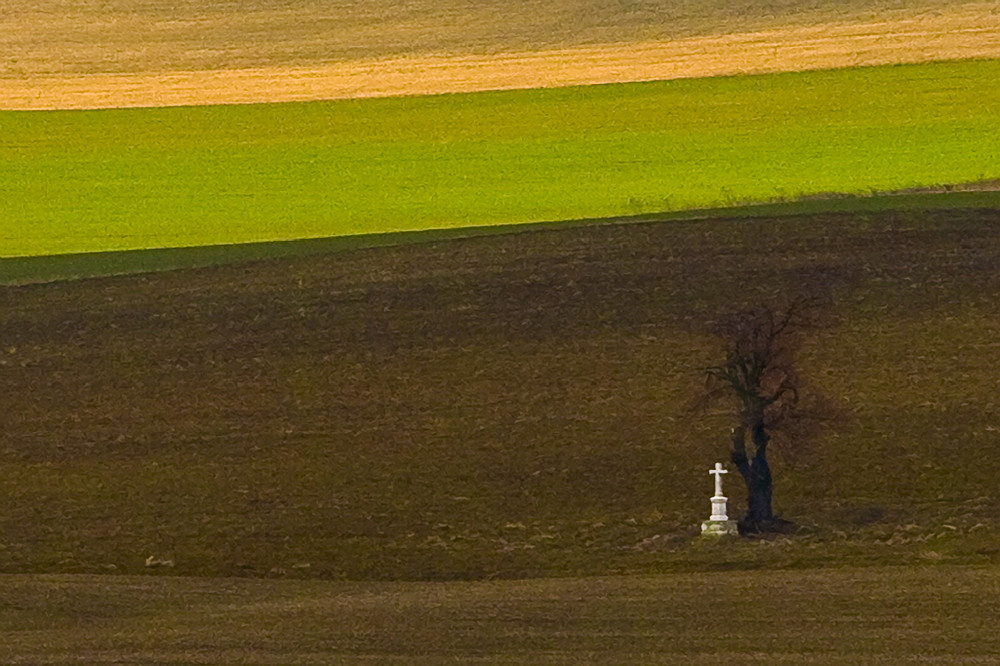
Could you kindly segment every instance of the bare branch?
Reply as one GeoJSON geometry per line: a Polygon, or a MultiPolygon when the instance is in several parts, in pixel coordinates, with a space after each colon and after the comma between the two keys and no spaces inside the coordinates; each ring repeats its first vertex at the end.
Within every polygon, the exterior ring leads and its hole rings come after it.
{"type": "MultiPolygon", "coordinates": [[[[800,398],[801,381],[795,369],[795,357],[807,330],[814,328],[818,320],[819,299],[811,297],[797,297],[778,305],[761,305],[727,314],[718,318],[714,327],[716,334],[726,342],[725,363],[705,369],[710,380],[728,388],[728,393],[738,405],[742,421],[761,419],[764,427],[771,427],[793,415],[800,398]]],[[[717,385],[714,390],[715,396],[720,393],[717,385]]]]}

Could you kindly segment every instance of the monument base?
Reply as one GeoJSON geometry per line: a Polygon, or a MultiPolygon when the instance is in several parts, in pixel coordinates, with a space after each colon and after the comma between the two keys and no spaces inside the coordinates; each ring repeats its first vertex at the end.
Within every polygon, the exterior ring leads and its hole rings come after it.
{"type": "Polygon", "coordinates": [[[728,535],[735,536],[739,535],[737,521],[731,520],[708,520],[701,523],[701,532],[702,536],[711,536],[715,537],[728,535]]]}

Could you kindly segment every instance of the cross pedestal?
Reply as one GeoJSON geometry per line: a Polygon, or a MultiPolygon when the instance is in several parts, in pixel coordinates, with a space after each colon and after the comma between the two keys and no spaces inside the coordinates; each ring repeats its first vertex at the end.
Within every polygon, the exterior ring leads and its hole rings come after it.
{"type": "Polygon", "coordinates": [[[709,520],[702,522],[701,531],[703,536],[738,535],[737,522],[728,518],[726,505],[727,499],[722,493],[722,486],[721,475],[728,473],[718,461],[713,469],[709,470],[709,474],[715,475],[715,493],[710,499],[712,508],[709,520]]]}

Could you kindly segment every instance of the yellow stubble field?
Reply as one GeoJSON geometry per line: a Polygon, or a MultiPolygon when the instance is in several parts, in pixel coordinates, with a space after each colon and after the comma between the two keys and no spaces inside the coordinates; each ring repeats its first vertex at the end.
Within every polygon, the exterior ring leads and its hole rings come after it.
{"type": "Polygon", "coordinates": [[[473,8],[448,0],[401,5],[390,1],[326,3],[261,0],[255,3],[146,1],[109,3],[57,0],[44,2],[12,1],[0,15],[0,109],[98,108],[296,101],[546,87],[963,59],[1000,57],[1000,5],[993,2],[906,2],[888,9],[866,2],[795,4],[771,7],[733,2],[703,11],[691,4],[634,1],[612,5],[584,0],[508,3],[486,2],[473,8]]]}

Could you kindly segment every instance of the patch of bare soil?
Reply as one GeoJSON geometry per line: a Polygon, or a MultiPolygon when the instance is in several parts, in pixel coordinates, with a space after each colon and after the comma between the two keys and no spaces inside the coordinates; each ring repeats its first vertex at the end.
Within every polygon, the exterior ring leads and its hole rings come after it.
{"type": "Polygon", "coordinates": [[[432,94],[625,82],[959,59],[1000,57],[1000,10],[995,3],[976,3],[943,8],[939,11],[879,21],[834,23],[777,28],[751,32],[601,45],[583,45],[485,55],[454,55],[442,54],[371,57],[321,64],[290,63],[230,69],[144,71],[125,73],[19,73],[9,70],[0,76],[0,109],[99,108],[273,102],[432,94]]]}

